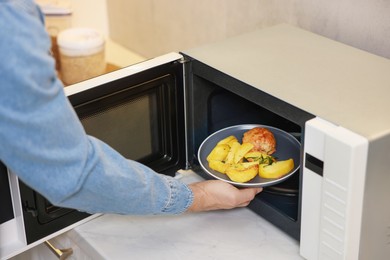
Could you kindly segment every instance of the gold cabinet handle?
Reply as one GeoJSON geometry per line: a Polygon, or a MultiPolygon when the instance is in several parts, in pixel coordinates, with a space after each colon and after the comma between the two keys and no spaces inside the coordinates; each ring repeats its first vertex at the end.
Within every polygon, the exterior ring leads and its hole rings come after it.
{"type": "Polygon", "coordinates": [[[57,259],[63,260],[67,259],[69,256],[73,254],[73,250],[72,248],[62,249],[58,249],[52,245],[49,241],[45,241],[46,246],[59,258],[57,259]]]}

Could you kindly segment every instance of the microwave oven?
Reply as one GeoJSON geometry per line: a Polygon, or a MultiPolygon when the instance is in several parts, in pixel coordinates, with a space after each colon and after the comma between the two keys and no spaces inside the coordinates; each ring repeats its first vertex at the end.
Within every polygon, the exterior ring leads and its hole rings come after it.
{"type": "MultiPolygon", "coordinates": [[[[390,61],[292,26],[283,24],[242,35],[180,53],[171,53],[66,87],[65,91],[87,133],[103,140],[128,158],[142,162],[160,173],[174,176],[178,169],[191,169],[207,179],[211,177],[200,168],[197,154],[200,144],[211,134],[226,127],[243,124],[261,124],[279,128],[293,135],[301,144],[299,170],[284,182],[266,188],[247,207],[300,242],[300,254],[307,259],[386,259],[390,254],[390,207],[386,200],[390,195],[390,118],[387,114],[390,110],[388,99],[390,92],[390,61]]],[[[0,230],[11,220],[17,219],[23,233],[30,222],[23,223],[23,218],[30,209],[22,205],[4,218],[0,230]]],[[[93,217],[87,215],[75,220],[68,227],[59,229],[55,235],[93,217]]],[[[12,183],[7,187],[14,187],[18,178],[9,172],[2,181],[12,183]]],[[[54,234],[35,239],[32,244],[40,243],[54,234]]],[[[15,188],[11,188],[11,197],[20,198],[20,193],[14,194],[15,188]]],[[[30,245],[25,242],[18,250],[30,245]]],[[[1,249],[5,248],[1,235],[1,249]]],[[[58,221],[67,219],[66,214],[58,221]]]]}

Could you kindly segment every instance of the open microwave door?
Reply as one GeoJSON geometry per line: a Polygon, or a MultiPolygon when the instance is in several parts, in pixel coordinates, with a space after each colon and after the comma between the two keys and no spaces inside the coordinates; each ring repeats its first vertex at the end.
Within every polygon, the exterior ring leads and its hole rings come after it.
{"type": "MultiPolygon", "coordinates": [[[[87,133],[104,141],[121,153],[124,157],[138,161],[161,173],[173,176],[178,169],[183,169],[186,165],[187,158],[185,138],[186,137],[184,100],[183,57],[176,53],[172,53],[66,87],[65,91],[87,133]]],[[[14,203],[1,209],[8,210],[0,215],[0,258],[9,258],[91,219],[96,216],[72,209],[55,207],[41,195],[18,180],[14,174],[8,174],[6,168],[0,164],[1,176],[1,186],[5,188],[3,200],[14,203]],[[9,197],[11,190],[13,195],[12,201],[9,197]],[[13,177],[8,180],[8,176],[13,177]]]]}
{"type": "Polygon", "coordinates": [[[186,158],[185,127],[184,89],[182,56],[177,53],[171,53],[143,62],[85,81],[66,87],[65,91],[87,133],[102,140],[121,153],[124,157],[141,162],[158,172],[173,176],[177,170],[185,167],[186,158]]]}

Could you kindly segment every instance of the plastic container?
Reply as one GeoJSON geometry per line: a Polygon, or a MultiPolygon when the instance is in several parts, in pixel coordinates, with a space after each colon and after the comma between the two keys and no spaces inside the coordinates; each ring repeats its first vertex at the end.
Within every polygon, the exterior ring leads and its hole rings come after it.
{"type": "Polygon", "coordinates": [[[49,15],[51,16],[46,16],[45,21],[46,19],[46,28],[51,38],[52,48],[51,47],[52,54],[55,59],[56,65],[56,71],[60,71],[59,51],[57,43],[57,37],[59,33],[60,32],[71,27],[71,15],[49,15]]]}
{"type": "Polygon", "coordinates": [[[104,39],[99,32],[91,28],[71,28],[58,33],[57,42],[59,48],[61,72],[60,72],[61,78],[65,85],[69,85],[103,74],[106,68],[104,47],[105,43],[104,39]]]}
{"type": "Polygon", "coordinates": [[[57,42],[57,37],[60,32],[71,27],[72,15],[72,11],[69,1],[57,1],[37,0],[36,2],[38,3],[41,9],[45,16],[45,23],[47,31],[51,38],[52,48],[51,47],[52,54],[55,59],[56,65],[56,70],[60,72],[59,52],[57,42]]]}

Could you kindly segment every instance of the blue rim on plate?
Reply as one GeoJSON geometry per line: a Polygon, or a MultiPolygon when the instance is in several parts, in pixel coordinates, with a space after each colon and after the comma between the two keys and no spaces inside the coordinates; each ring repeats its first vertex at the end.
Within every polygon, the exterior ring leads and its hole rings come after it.
{"type": "Polygon", "coordinates": [[[198,159],[202,168],[206,173],[215,178],[229,183],[239,187],[264,187],[274,185],[287,179],[293,175],[300,168],[300,142],[292,135],[280,129],[271,126],[254,124],[244,124],[242,125],[238,125],[225,128],[213,133],[204,140],[200,146],[198,152],[198,159]],[[271,179],[262,178],[258,175],[253,179],[245,183],[234,182],[226,175],[211,169],[208,164],[207,157],[218,142],[227,137],[233,135],[242,143],[243,134],[247,131],[256,127],[262,127],[271,131],[274,135],[276,142],[276,152],[271,155],[279,160],[286,160],[290,158],[294,159],[294,168],[287,174],[279,178],[271,179]]]}

